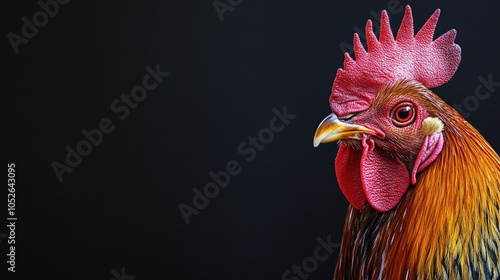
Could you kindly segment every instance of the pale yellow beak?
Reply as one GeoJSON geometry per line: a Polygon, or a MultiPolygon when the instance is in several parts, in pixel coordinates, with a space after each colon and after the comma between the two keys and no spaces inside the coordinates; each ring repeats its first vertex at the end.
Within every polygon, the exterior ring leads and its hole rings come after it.
{"type": "Polygon", "coordinates": [[[315,133],[313,141],[313,146],[316,147],[321,143],[328,143],[337,141],[343,139],[356,139],[360,140],[361,138],[360,134],[363,133],[375,134],[375,131],[359,125],[351,124],[343,122],[333,113],[332,113],[323,120],[319,125],[315,133]]]}

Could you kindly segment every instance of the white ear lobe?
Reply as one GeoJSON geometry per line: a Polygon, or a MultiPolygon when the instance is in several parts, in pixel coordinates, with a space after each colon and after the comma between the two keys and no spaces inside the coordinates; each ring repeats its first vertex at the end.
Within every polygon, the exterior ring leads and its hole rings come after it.
{"type": "Polygon", "coordinates": [[[444,125],[442,121],[439,118],[435,117],[427,117],[423,122],[420,130],[423,135],[431,135],[435,133],[440,132],[444,129],[444,125]]]}

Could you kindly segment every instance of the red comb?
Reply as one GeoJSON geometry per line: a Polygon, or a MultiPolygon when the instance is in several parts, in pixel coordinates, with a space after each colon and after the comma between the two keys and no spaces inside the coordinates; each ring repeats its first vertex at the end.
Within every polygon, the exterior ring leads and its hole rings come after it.
{"type": "Polygon", "coordinates": [[[374,35],[371,19],[366,23],[366,36],[368,52],[363,47],[358,34],[354,34],[354,47],[355,61],[351,58],[349,54],[345,52],[344,68],[338,69],[333,85],[330,100],[330,105],[333,111],[340,117],[365,110],[369,107],[379,88],[385,83],[401,80],[416,80],[428,88],[434,88],[447,82],[455,73],[460,62],[460,47],[454,43],[456,31],[452,29],[433,41],[434,32],[440,13],[438,8],[415,36],[411,8],[406,6],[405,14],[395,40],[392,33],[387,13],[384,9],[382,13],[379,39],[374,35]]]}

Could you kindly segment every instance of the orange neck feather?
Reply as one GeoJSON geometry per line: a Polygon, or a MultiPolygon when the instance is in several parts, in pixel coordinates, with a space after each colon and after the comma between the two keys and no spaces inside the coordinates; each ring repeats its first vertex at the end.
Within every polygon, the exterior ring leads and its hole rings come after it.
{"type": "Polygon", "coordinates": [[[500,159],[493,149],[477,130],[457,114],[453,112],[451,117],[444,120],[447,125],[444,132],[445,142],[441,156],[426,170],[422,173],[412,192],[403,203],[402,207],[406,210],[408,217],[404,222],[406,244],[412,253],[409,257],[409,263],[416,265],[419,275],[439,275],[442,271],[435,271],[443,265],[450,268],[454,268],[456,260],[461,266],[456,270],[451,270],[448,276],[452,279],[456,277],[453,273],[458,273],[464,276],[470,273],[468,262],[476,265],[480,274],[480,279],[485,279],[481,265],[491,265],[491,271],[496,270],[497,275],[494,279],[499,276],[498,265],[492,262],[491,251],[499,253],[499,244],[492,244],[493,240],[500,241],[500,234],[498,229],[500,194],[500,159]]]}
{"type": "Polygon", "coordinates": [[[496,263],[500,252],[499,206],[500,202],[500,158],[484,138],[454,110],[443,104],[443,111],[437,115],[443,116],[445,145],[438,159],[419,175],[416,185],[411,187],[398,206],[391,211],[384,213],[377,212],[368,206],[359,212],[349,205],[344,228],[342,244],[336,269],[335,279],[344,279],[348,277],[355,279],[376,278],[389,279],[460,279],[472,279],[472,270],[477,271],[479,279],[497,279],[500,275],[500,269],[496,263]]]}

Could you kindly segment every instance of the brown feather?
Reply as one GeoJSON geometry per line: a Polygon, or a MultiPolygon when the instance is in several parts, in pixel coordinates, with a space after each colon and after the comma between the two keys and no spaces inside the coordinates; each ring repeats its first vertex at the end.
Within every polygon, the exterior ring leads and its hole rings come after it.
{"type": "Polygon", "coordinates": [[[405,94],[424,104],[432,116],[440,119],[444,125],[444,147],[436,161],[419,174],[416,185],[411,186],[397,207],[386,213],[377,212],[368,205],[359,211],[349,206],[346,217],[340,251],[334,279],[500,279],[500,267],[497,263],[500,252],[499,206],[500,200],[500,158],[480,133],[453,109],[432,92],[417,82],[403,81],[380,89],[371,106],[378,106],[397,95],[405,94]]]}

